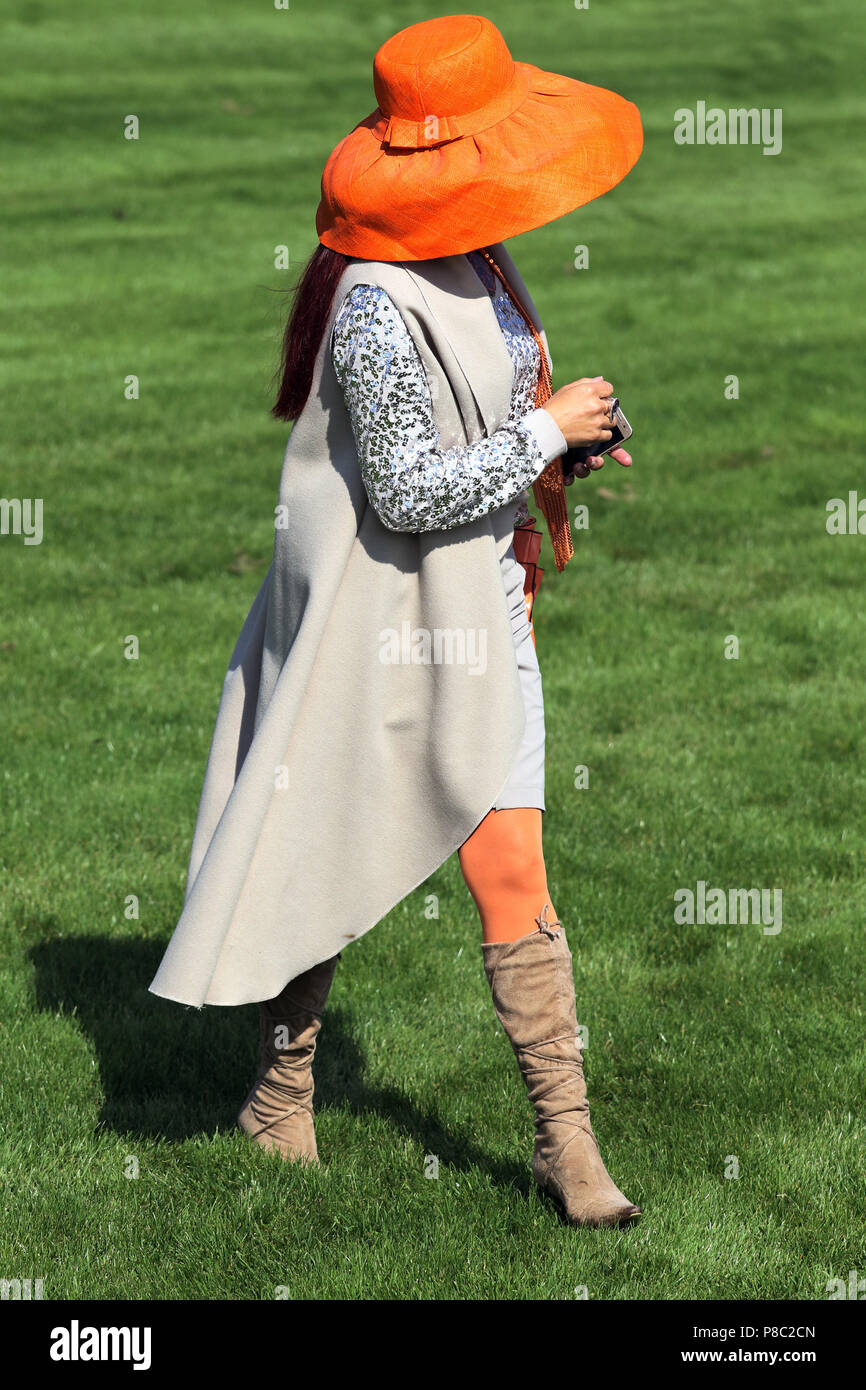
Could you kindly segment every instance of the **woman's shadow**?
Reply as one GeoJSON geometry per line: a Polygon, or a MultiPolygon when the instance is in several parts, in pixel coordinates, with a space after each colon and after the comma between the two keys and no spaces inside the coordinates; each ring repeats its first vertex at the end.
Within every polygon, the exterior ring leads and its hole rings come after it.
{"type": "MultiPolygon", "coordinates": [[[[164,942],[113,940],[100,936],[55,937],[41,942],[28,954],[34,966],[38,1008],[74,1017],[96,1052],[104,1099],[98,1125],[122,1135],[179,1140],[233,1130],[237,1111],[256,1072],[258,1033],[256,1006],[194,1009],[157,997],[147,989],[164,951],[164,942]]],[[[359,1117],[372,1113],[384,1115],[394,1128],[455,1169],[481,1168],[497,1183],[529,1191],[528,1171],[517,1162],[495,1160],[467,1134],[443,1122],[436,1110],[421,1107],[396,1087],[367,1084],[358,1028],[349,1011],[336,1004],[328,1007],[316,1054],[316,1110],[345,1105],[359,1117]]]]}

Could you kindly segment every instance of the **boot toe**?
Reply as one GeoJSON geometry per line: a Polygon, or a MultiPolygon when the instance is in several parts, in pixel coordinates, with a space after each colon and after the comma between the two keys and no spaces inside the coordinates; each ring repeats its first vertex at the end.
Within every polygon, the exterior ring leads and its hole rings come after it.
{"type": "Polygon", "coordinates": [[[317,1164],[319,1161],[313,1120],[305,1110],[296,1108],[281,1115],[265,1115],[257,1112],[254,1103],[247,1103],[237,1116],[237,1124],[253,1141],[266,1151],[277,1151],[285,1161],[317,1164]]]}
{"type": "Polygon", "coordinates": [[[544,1171],[539,1164],[533,1165],[536,1180],[544,1191],[553,1198],[567,1221],[575,1226],[600,1227],[626,1225],[639,1219],[642,1213],[638,1206],[630,1202],[612,1181],[600,1161],[579,1163],[575,1145],[570,1145],[560,1161],[544,1171]]]}
{"type": "Polygon", "coordinates": [[[584,1207],[564,1203],[560,1200],[560,1205],[566,1218],[570,1224],[580,1227],[599,1228],[625,1226],[637,1221],[641,1215],[641,1209],[633,1204],[617,1205],[609,1206],[599,1203],[584,1207]]]}

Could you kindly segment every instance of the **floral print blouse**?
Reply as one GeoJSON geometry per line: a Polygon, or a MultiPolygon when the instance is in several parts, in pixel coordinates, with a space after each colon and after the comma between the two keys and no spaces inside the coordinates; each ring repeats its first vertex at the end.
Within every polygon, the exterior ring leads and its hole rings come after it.
{"type": "Polygon", "coordinates": [[[498,430],[474,443],[441,449],[426,372],[403,318],[385,290],[359,283],[347,294],[336,317],[331,340],[332,358],[352,423],[364,483],[372,506],[385,526],[395,531],[418,532],[454,528],[515,502],[515,525],[528,520],[526,490],[550,461],[565,452],[567,444],[552,415],[533,405],[540,358],[537,344],[504,287],[479,253],[472,251],[468,257],[493,300],[494,309],[515,368],[510,415],[498,430]]]}

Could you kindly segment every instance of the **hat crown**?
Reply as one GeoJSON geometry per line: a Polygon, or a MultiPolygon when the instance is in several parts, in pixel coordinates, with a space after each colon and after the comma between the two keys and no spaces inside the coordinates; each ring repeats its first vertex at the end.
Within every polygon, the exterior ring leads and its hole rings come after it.
{"type": "Polygon", "coordinates": [[[459,116],[474,111],[498,95],[514,78],[515,64],[501,33],[487,18],[474,15],[455,15],[436,18],[418,23],[396,33],[381,46],[374,59],[374,88],[380,110],[390,117],[422,122],[431,117],[459,116]]]}

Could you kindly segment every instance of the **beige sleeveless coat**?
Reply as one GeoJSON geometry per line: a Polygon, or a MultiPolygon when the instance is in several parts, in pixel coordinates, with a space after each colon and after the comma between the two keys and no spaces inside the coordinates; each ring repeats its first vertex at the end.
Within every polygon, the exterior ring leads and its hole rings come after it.
{"type": "MultiPolygon", "coordinates": [[[[273,561],[240,633],[224,682],[195,830],[183,912],[150,989],[158,995],[189,1004],[236,1005],[274,997],[288,981],[363,935],[462,844],[497,800],[524,731],[524,713],[499,559],[512,539],[513,505],[453,530],[408,535],[386,529],[366,499],[351,424],[329,354],[332,323],[347,291],[358,282],[385,288],[406,321],[428,376],[442,448],[473,441],[497,429],[509,415],[513,368],[490,298],[465,255],[418,262],[349,261],[339,285],[316,362],[310,398],[291,432],[281,476],[273,561]],[[399,635],[386,661],[387,634],[399,635]]],[[[535,309],[509,253],[502,244],[491,249],[543,335],[535,309]]]]}

